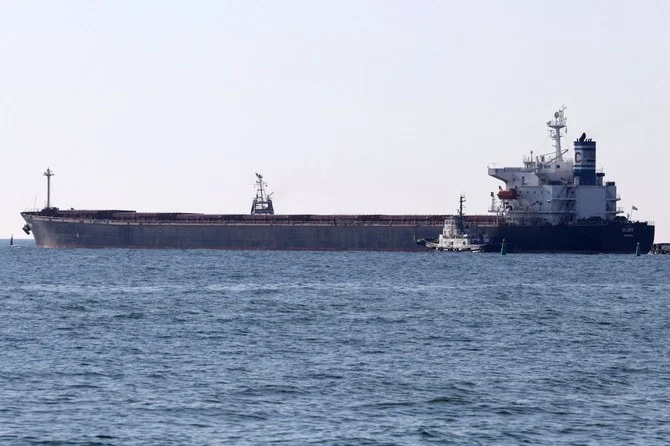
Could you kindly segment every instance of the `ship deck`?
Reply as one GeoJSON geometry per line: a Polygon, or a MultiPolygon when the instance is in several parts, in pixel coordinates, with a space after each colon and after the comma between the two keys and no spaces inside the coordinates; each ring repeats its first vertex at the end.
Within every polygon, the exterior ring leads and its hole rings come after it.
{"type": "Polygon", "coordinates": [[[397,215],[375,214],[333,214],[329,215],[315,214],[276,214],[272,215],[228,214],[172,213],[151,213],[122,210],[64,210],[47,209],[37,212],[25,212],[24,215],[45,218],[51,221],[62,221],[82,223],[135,224],[151,224],[210,225],[273,225],[360,226],[442,226],[447,215],[397,215]]]}

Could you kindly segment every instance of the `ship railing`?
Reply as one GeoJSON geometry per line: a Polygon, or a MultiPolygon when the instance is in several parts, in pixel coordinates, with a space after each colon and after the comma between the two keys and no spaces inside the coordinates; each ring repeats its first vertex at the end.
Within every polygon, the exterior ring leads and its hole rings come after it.
{"type": "Polygon", "coordinates": [[[132,215],[116,216],[111,219],[98,219],[92,220],[86,219],[86,221],[93,222],[136,224],[159,224],[163,225],[178,224],[257,225],[286,225],[337,226],[391,226],[395,225],[410,226],[443,226],[445,215],[415,216],[398,216],[376,215],[355,216],[341,215],[260,215],[237,214],[219,215],[195,214],[136,214],[132,215]]]}
{"type": "Polygon", "coordinates": [[[580,221],[573,222],[572,225],[575,226],[605,226],[609,223],[605,220],[578,220],[580,221]]]}
{"type": "MultiPolygon", "coordinates": [[[[517,226],[552,226],[552,224],[542,219],[538,220],[532,219],[516,219],[516,220],[505,222],[500,225],[517,226]]],[[[580,220],[568,223],[569,225],[574,226],[605,226],[609,224],[609,222],[605,220],[599,219],[595,219],[591,220],[580,220]]]]}
{"type": "Polygon", "coordinates": [[[482,223],[470,224],[466,224],[466,228],[473,228],[490,227],[494,227],[498,226],[502,223],[500,221],[499,223],[493,222],[480,222],[482,223]]]}
{"type": "Polygon", "coordinates": [[[526,168],[520,167],[493,167],[489,166],[488,168],[489,172],[492,171],[495,173],[504,172],[502,173],[515,172],[526,172],[530,171],[526,168]]]}
{"type": "Polygon", "coordinates": [[[516,219],[512,220],[507,220],[500,225],[504,226],[546,226],[547,224],[546,220],[526,219],[516,219]]]}
{"type": "MultiPolygon", "coordinates": [[[[291,225],[300,226],[304,225],[321,226],[443,226],[445,219],[457,217],[453,215],[323,215],[261,215],[239,214],[197,214],[161,213],[110,212],[102,214],[91,213],[55,216],[46,217],[54,221],[74,221],[82,223],[162,225],[176,225],[183,224],[206,225],[210,224],[223,225],[291,225]]],[[[505,220],[499,215],[469,215],[464,217],[467,226],[494,227],[505,220]]]]}

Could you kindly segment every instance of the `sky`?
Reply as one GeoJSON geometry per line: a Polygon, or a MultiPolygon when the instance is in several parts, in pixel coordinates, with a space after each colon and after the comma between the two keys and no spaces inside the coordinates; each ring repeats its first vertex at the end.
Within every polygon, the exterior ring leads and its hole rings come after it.
{"type": "Polygon", "coordinates": [[[257,171],[265,176],[277,213],[447,214],[456,211],[459,194],[466,194],[466,214],[486,214],[491,194],[502,183],[487,175],[488,165],[520,166],[524,155],[553,152],[545,124],[560,106],[567,106],[569,148],[584,130],[597,144],[597,167],[604,169],[606,181],[615,181],[626,213],[635,205],[634,219],[655,221],[657,242],[670,242],[670,208],[663,183],[670,161],[670,1],[438,1],[200,0],[192,1],[0,0],[0,166],[0,238],[24,236],[19,212],[45,206],[47,166],[52,169],[52,204],[61,208],[222,213],[249,213],[257,171]]]}

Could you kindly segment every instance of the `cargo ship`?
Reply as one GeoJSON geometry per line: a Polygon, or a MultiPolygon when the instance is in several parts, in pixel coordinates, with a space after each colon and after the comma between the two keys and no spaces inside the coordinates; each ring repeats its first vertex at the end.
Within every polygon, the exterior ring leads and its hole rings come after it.
{"type": "Polygon", "coordinates": [[[458,219],[460,233],[472,239],[486,240],[480,247],[482,251],[498,251],[504,243],[509,252],[555,252],[620,253],[649,252],[653,244],[654,224],[632,221],[616,206],[619,199],[614,182],[603,182],[604,173],[595,171],[595,142],[583,136],[574,143],[574,159],[564,158],[561,140],[566,121],[563,107],[548,124],[556,153],[526,157],[522,167],[490,167],[488,174],[504,182],[497,194],[491,193],[492,204],[487,215],[464,215],[462,210],[456,215],[350,215],[276,214],[271,196],[262,175],[256,174],[256,192],[249,214],[156,213],[140,212],[129,210],[62,210],[50,204],[50,183],[53,172],[47,168],[47,201],[45,209],[20,213],[25,221],[24,232],[34,235],[37,246],[55,248],[121,248],[306,250],[423,251],[443,232],[445,223],[458,219]]]}
{"type": "Polygon", "coordinates": [[[491,204],[489,212],[496,217],[494,225],[483,225],[475,221],[470,222],[461,214],[463,231],[471,237],[485,238],[487,242],[483,249],[490,251],[500,251],[504,243],[508,252],[642,253],[648,253],[653,245],[655,226],[650,222],[632,221],[632,212],[638,209],[633,206],[628,216],[623,216],[623,209],[617,205],[620,200],[615,181],[604,181],[605,172],[596,169],[596,143],[584,133],[574,143],[574,158],[565,157],[569,149],[563,149],[561,141],[567,122],[564,107],[554,113],[553,119],[546,123],[555,150],[549,153],[524,157],[522,166],[516,167],[489,166],[488,174],[504,183],[495,194],[491,191],[491,204]]]}
{"type": "Polygon", "coordinates": [[[26,223],[23,229],[27,234],[33,233],[37,247],[54,248],[137,248],[277,250],[347,250],[392,251],[420,251],[426,249],[416,244],[415,239],[435,237],[441,230],[445,215],[314,215],[310,214],[282,215],[275,214],[273,200],[266,190],[267,186],[261,174],[256,174],[256,192],[249,214],[153,213],[139,212],[128,210],[62,210],[50,205],[50,181],[54,173],[48,168],[44,174],[47,178],[47,206],[40,211],[21,213],[26,223]]]}

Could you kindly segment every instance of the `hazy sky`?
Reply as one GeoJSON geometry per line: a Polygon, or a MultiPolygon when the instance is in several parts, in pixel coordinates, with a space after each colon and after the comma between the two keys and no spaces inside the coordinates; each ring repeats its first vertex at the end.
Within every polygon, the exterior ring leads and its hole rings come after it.
{"type": "Polygon", "coordinates": [[[670,209],[665,182],[670,156],[670,1],[293,1],[66,1],[0,1],[0,140],[2,171],[0,178],[0,238],[23,235],[19,212],[46,204],[46,167],[54,169],[52,203],[62,208],[105,208],[222,213],[249,213],[256,171],[265,174],[278,213],[451,213],[456,209],[459,193],[467,194],[467,213],[487,213],[490,192],[503,184],[487,175],[488,164],[519,166],[525,154],[552,152],[545,125],[559,105],[567,105],[569,142],[585,131],[598,142],[597,164],[618,187],[624,209],[639,208],[633,217],[656,221],[657,241],[670,242],[670,209]]]}

